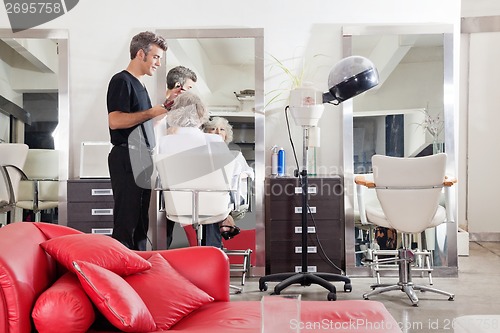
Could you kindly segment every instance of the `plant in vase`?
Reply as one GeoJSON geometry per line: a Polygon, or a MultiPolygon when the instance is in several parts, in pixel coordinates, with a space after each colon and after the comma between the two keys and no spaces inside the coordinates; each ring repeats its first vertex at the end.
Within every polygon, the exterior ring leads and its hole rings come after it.
{"type": "MultiPolygon", "coordinates": [[[[310,63],[306,64],[304,57],[294,57],[290,59],[280,60],[277,57],[270,55],[272,61],[270,66],[270,70],[277,68],[286,75],[286,78],[280,83],[279,88],[269,91],[265,96],[270,96],[266,104],[266,108],[274,103],[282,101],[288,101],[289,92],[294,89],[301,87],[305,81],[306,78],[311,75],[309,68],[311,68],[314,61],[325,55],[321,54],[317,54],[312,56],[310,63]],[[290,62],[290,66],[286,65],[290,62]]],[[[316,64],[313,68],[319,69],[316,64]]]]}
{"type": "MultiPolygon", "coordinates": [[[[309,60],[307,65],[304,56],[294,57],[283,60],[278,59],[276,56],[270,55],[271,60],[270,70],[277,69],[280,74],[284,74],[285,78],[280,83],[278,88],[270,91],[266,94],[266,98],[267,102],[265,106],[266,110],[270,105],[281,102],[285,102],[287,105],[290,103],[289,98],[290,92],[295,89],[313,85],[305,79],[311,76],[322,66],[315,62],[315,60],[319,60],[319,57],[327,55],[319,54],[314,54],[309,60]],[[310,67],[315,70],[311,72],[310,67]]],[[[316,146],[309,146],[308,149],[309,150],[307,164],[307,170],[309,175],[316,175],[316,169],[317,155],[316,146]]],[[[309,128],[310,134],[313,132],[319,136],[319,128],[315,127],[314,130],[309,128]]],[[[288,124],[288,118],[286,113],[287,108],[284,109],[288,124]]]]}
{"type": "Polygon", "coordinates": [[[429,113],[428,108],[426,108],[421,111],[424,113],[424,119],[421,124],[417,124],[420,126],[432,136],[433,140],[433,153],[437,153],[444,152],[444,143],[439,141],[439,137],[442,132],[444,128],[444,121],[441,113],[439,113],[434,116],[429,113]]]}

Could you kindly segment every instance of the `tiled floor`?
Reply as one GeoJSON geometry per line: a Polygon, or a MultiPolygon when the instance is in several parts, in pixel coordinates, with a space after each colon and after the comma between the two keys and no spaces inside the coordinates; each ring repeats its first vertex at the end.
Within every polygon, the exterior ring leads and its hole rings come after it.
{"type": "MultiPolygon", "coordinates": [[[[416,292],[420,300],[418,307],[413,307],[405,293],[394,291],[374,296],[369,299],[382,302],[402,327],[403,332],[428,332],[433,333],[444,332],[453,333],[453,321],[456,317],[466,315],[500,315],[500,242],[470,242],[470,255],[466,257],[459,257],[459,273],[457,278],[440,278],[434,277],[434,287],[454,293],[455,301],[448,301],[448,297],[436,294],[416,292]]],[[[351,278],[353,289],[351,293],[343,293],[343,283],[337,283],[337,300],[362,299],[362,294],[370,290],[369,286],[375,282],[375,278],[351,278]]],[[[267,292],[260,292],[258,288],[258,278],[249,278],[245,284],[243,293],[231,296],[233,301],[244,300],[260,300],[263,295],[271,291],[276,283],[268,283],[269,288],[267,292]]],[[[297,285],[286,288],[282,293],[302,293],[302,299],[311,300],[326,300],[327,291],[322,287],[314,285],[307,287],[297,285]]],[[[427,279],[414,278],[414,283],[427,284],[427,279]]],[[[393,282],[397,278],[383,278],[381,282],[393,282]]],[[[238,286],[239,279],[233,278],[231,282],[238,286]]],[[[500,333],[500,322],[498,328],[500,333]]]]}

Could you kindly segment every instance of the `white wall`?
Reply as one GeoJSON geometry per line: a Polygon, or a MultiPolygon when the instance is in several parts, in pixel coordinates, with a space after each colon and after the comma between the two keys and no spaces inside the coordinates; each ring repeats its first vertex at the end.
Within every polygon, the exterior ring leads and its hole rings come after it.
{"type": "Polygon", "coordinates": [[[3,97],[9,100],[18,105],[22,105],[22,94],[16,92],[12,89],[10,80],[9,79],[12,74],[12,67],[8,64],[3,61],[1,56],[0,58],[0,92],[3,97]]]}
{"type": "Polygon", "coordinates": [[[500,182],[496,176],[496,171],[500,162],[500,155],[497,145],[500,140],[500,134],[498,130],[498,125],[500,121],[500,113],[498,109],[500,104],[500,98],[497,81],[500,70],[500,65],[498,61],[500,54],[500,48],[490,48],[491,45],[500,45],[500,32],[492,33],[476,33],[471,35],[470,44],[469,98],[468,109],[469,116],[468,129],[468,217],[470,233],[500,233],[500,224],[492,212],[492,208],[498,204],[498,186],[500,182]],[[487,48],[490,52],[483,52],[487,48]]]}
{"type": "MultiPolygon", "coordinates": [[[[77,6],[66,14],[37,28],[44,29],[65,29],[69,30],[70,80],[70,178],[78,175],[79,157],[79,146],[81,141],[108,141],[107,115],[105,97],[108,81],[114,73],[123,69],[128,63],[128,47],[130,39],[137,31],[176,28],[225,27],[238,27],[265,28],[266,73],[265,92],[275,89],[283,80],[283,76],[269,74],[269,53],[281,60],[299,55],[307,48],[306,60],[308,55],[324,53],[329,56],[321,68],[329,68],[341,58],[342,51],[341,38],[341,25],[363,24],[418,23],[432,22],[459,24],[460,5],[456,0],[403,2],[398,0],[362,0],[350,2],[335,0],[317,0],[302,2],[255,0],[250,5],[246,2],[237,3],[233,0],[197,1],[183,2],[181,7],[178,2],[145,0],[139,2],[132,0],[110,0],[104,1],[88,0],[79,2],[77,6]],[[319,42],[318,46],[313,50],[306,47],[319,42]]],[[[319,152],[319,163],[333,170],[341,167],[341,112],[331,112],[340,108],[331,106],[322,119],[322,146],[319,152]]],[[[289,147],[283,113],[278,106],[273,106],[266,117],[266,147],[276,144],[289,147]]],[[[313,79],[318,89],[325,90],[329,70],[314,73],[313,79]]],[[[0,28],[9,28],[8,21],[5,11],[0,11],[0,28]]],[[[301,132],[299,128],[292,128],[299,147],[301,143],[301,132]]],[[[148,81],[149,91],[154,92],[154,85],[152,80],[148,81]]]]}
{"type": "Polygon", "coordinates": [[[462,7],[461,10],[461,17],[491,16],[498,15],[500,14],[500,2],[496,0],[461,0],[462,7]]]}
{"type": "Polygon", "coordinates": [[[379,110],[420,109],[428,107],[430,111],[436,113],[443,111],[443,61],[432,62],[401,64],[394,72],[392,76],[387,80],[377,93],[372,94],[368,92],[356,99],[354,99],[354,103],[356,112],[379,110]]]}
{"type": "MultiPolygon", "coordinates": [[[[498,183],[489,171],[496,168],[500,161],[500,156],[492,152],[489,142],[498,142],[499,136],[495,123],[498,118],[498,94],[495,89],[497,85],[496,79],[500,70],[497,63],[499,49],[493,46],[498,45],[499,37],[499,32],[487,32],[498,31],[497,27],[490,24],[483,27],[484,32],[468,33],[462,33],[460,105],[460,118],[463,122],[460,126],[460,152],[462,157],[459,161],[459,177],[462,181],[462,186],[465,190],[459,198],[459,220],[464,222],[470,233],[471,239],[484,240],[500,240],[500,227],[496,219],[492,217],[491,210],[498,202],[495,190],[498,183]]],[[[496,0],[462,0],[461,17],[466,18],[489,16],[497,16],[492,22],[497,22],[500,15],[500,2],[496,0]]]]}

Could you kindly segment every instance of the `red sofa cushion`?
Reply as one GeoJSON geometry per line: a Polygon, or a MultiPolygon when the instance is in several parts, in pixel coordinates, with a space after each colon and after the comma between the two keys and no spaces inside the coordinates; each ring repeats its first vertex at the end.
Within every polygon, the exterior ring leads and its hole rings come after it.
{"type": "Polygon", "coordinates": [[[45,251],[61,264],[69,270],[74,272],[72,261],[79,260],[89,262],[100,266],[122,276],[137,273],[151,268],[151,264],[146,260],[126,247],[118,241],[106,235],[88,234],[73,234],[50,239],[40,244],[45,251]]]}
{"type": "Polygon", "coordinates": [[[173,325],[189,314],[203,305],[211,302],[215,299],[210,296],[176,271],[164,257],[157,253],[148,260],[152,265],[152,269],[136,274],[127,276],[124,278],[134,289],[142,299],[150,311],[159,330],[167,330],[173,325]]]}
{"type": "Polygon", "coordinates": [[[70,332],[74,333],[87,332],[94,321],[95,317],[94,309],[92,303],[83,289],[77,277],[72,273],[68,272],[62,276],[51,286],[40,295],[35,304],[32,313],[32,317],[36,328],[39,333],[52,333],[56,327],[59,332],[70,332]]]}
{"type": "Polygon", "coordinates": [[[152,316],[145,304],[137,293],[123,278],[109,270],[88,262],[78,260],[73,263],[79,280],[87,294],[99,310],[113,326],[125,332],[149,332],[157,330],[152,316]]]}

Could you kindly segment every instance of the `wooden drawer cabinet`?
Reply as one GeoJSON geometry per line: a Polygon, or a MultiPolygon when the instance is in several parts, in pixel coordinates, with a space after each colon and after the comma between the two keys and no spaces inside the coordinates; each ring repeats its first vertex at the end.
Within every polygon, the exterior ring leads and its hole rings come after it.
{"type": "MultiPolygon", "coordinates": [[[[293,220],[301,222],[302,214],[302,203],[295,200],[285,201],[273,201],[273,206],[269,217],[274,220],[293,220]]],[[[325,200],[309,200],[308,205],[309,203],[310,212],[313,216],[315,220],[332,219],[340,220],[340,213],[338,203],[325,200]]],[[[295,196],[300,196],[300,194],[295,196]]]]}
{"type": "MultiPolygon", "coordinates": [[[[301,271],[302,236],[302,199],[300,182],[297,178],[286,177],[282,178],[266,178],[266,189],[266,274],[301,271]]],[[[313,219],[308,214],[308,270],[312,272],[322,272],[339,273],[339,270],[332,266],[329,260],[341,269],[345,269],[344,238],[344,218],[343,187],[342,178],[337,176],[331,177],[308,177],[308,190],[309,196],[308,203],[313,219]]]]}
{"type": "Polygon", "coordinates": [[[114,203],[110,179],[76,179],[74,180],[68,180],[68,226],[82,231],[88,233],[92,233],[111,234],[113,226],[113,209],[114,203]]]}

